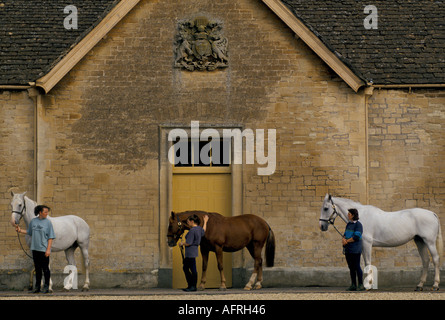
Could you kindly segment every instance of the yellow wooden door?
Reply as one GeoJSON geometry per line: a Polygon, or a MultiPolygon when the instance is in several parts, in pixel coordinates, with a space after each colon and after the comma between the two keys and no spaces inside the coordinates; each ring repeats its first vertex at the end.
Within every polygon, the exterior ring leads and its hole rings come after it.
{"type": "MultiPolygon", "coordinates": [[[[230,173],[215,173],[215,170],[208,168],[198,168],[198,170],[189,168],[176,168],[176,173],[173,174],[173,211],[178,212],[193,210],[200,210],[219,213],[225,216],[231,216],[231,177],[230,173]],[[194,171],[199,173],[189,173],[194,171]],[[183,173],[177,173],[178,171],[183,173]]],[[[173,248],[173,288],[186,288],[187,284],[184,273],[182,269],[182,258],[179,247],[177,246],[173,248]]],[[[220,288],[220,275],[217,266],[215,253],[211,252],[209,255],[209,262],[207,270],[207,277],[206,288],[220,288]]],[[[224,272],[226,279],[226,286],[231,288],[232,282],[232,253],[224,253],[224,272]]],[[[199,285],[202,273],[202,260],[200,252],[197,259],[198,285],[199,285]]]]}

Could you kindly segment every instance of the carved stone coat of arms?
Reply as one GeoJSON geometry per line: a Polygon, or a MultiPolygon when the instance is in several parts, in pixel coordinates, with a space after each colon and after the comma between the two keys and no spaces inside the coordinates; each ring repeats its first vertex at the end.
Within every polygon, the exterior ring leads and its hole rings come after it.
{"type": "Polygon", "coordinates": [[[221,32],[222,28],[221,22],[210,21],[204,17],[199,17],[192,20],[179,21],[178,26],[178,33],[175,40],[175,67],[186,69],[190,71],[199,70],[214,70],[218,68],[223,68],[228,67],[228,63],[227,48],[228,42],[227,38],[223,37],[221,32]]]}

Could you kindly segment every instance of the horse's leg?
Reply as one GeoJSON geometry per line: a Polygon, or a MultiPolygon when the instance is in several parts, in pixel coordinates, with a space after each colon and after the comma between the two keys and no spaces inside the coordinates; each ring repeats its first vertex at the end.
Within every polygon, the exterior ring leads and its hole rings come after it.
{"type": "Polygon", "coordinates": [[[49,289],[48,287],[49,292],[53,292],[52,286],[53,286],[52,278],[50,276],[50,280],[49,289]]]}
{"type": "Polygon", "coordinates": [[[88,248],[88,244],[79,244],[81,252],[83,259],[83,265],[85,269],[85,281],[82,291],[88,291],[89,289],[90,282],[89,275],[89,259],[88,248]]]}
{"type": "MultiPolygon", "coordinates": [[[[371,265],[372,249],[372,242],[370,241],[366,241],[364,238],[363,241],[363,246],[362,251],[365,267],[366,270],[366,266],[371,265]]],[[[363,281],[364,280],[369,276],[371,277],[373,276],[371,272],[371,275],[365,274],[367,275],[363,275],[364,277],[363,281]]],[[[371,278],[373,280],[369,280],[372,282],[375,280],[371,278]]],[[[365,289],[369,290],[372,288],[367,288],[365,289]]]]}
{"type": "Polygon", "coordinates": [[[203,290],[205,289],[206,279],[206,274],[208,263],[209,252],[208,250],[201,247],[202,263],[202,271],[201,282],[198,288],[199,290],[203,290]]]}
{"type": "MultiPolygon", "coordinates": [[[[71,247],[65,250],[65,254],[68,265],[71,265],[76,266],[74,254],[76,247],[74,246],[71,247]]],[[[70,291],[66,289],[65,289],[63,290],[70,291]]]]}
{"type": "Polygon", "coordinates": [[[223,248],[219,246],[215,246],[215,252],[217,260],[218,268],[219,272],[220,270],[221,283],[220,290],[226,290],[226,280],[224,275],[223,264],[223,248]]]}
{"type": "Polygon", "coordinates": [[[76,266],[74,255],[75,247],[73,246],[65,250],[65,254],[68,265],[71,265],[76,266]]]}
{"type": "Polygon", "coordinates": [[[33,283],[34,275],[36,271],[35,272],[35,268],[33,268],[30,273],[30,277],[29,282],[28,291],[32,291],[33,289],[33,283]]]}
{"type": "MultiPolygon", "coordinates": [[[[49,292],[51,292],[52,294],[53,290],[52,288],[53,284],[52,279],[50,275],[49,284],[49,289],[48,287],[49,292]]],[[[51,270],[50,263],[48,266],[49,270],[51,270]]],[[[43,277],[42,280],[42,286],[41,286],[43,289],[43,277]]]]}
{"type": "Polygon", "coordinates": [[[429,257],[427,247],[425,243],[422,238],[418,237],[415,237],[414,240],[416,245],[418,249],[418,251],[422,261],[422,272],[421,276],[420,281],[415,290],[417,291],[421,291],[423,290],[423,286],[427,278],[428,269],[429,265],[429,257]]]}
{"type": "Polygon", "coordinates": [[[439,262],[440,258],[436,247],[435,240],[431,240],[429,241],[425,241],[426,244],[430,253],[434,264],[435,270],[435,274],[434,283],[433,285],[432,290],[439,290],[440,276],[440,267],[439,262]]]}
{"type": "Polygon", "coordinates": [[[247,284],[245,285],[244,290],[251,290],[254,284],[257,277],[257,270],[256,265],[257,265],[255,257],[255,251],[253,241],[246,246],[250,254],[255,261],[255,265],[254,270],[247,284]]]}
{"type": "Polygon", "coordinates": [[[254,273],[256,272],[258,276],[257,277],[257,281],[255,285],[254,289],[261,289],[262,287],[263,276],[262,265],[262,256],[261,256],[264,243],[260,244],[261,243],[254,242],[254,254],[255,260],[254,269],[254,273]]]}

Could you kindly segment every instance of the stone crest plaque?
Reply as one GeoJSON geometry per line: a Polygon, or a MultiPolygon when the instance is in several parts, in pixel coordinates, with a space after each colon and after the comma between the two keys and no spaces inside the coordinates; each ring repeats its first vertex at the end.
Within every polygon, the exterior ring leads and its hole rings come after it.
{"type": "Polygon", "coordinates": [[[178,32],[175,41],[175,67],[185,69],[190,71],[199,70],[214,70],[218,68],[223,68],[228,67],[228,61],[227,50],[228,40],[222,34],[222,24],[215,21],[210,21],[205,17],[198,17],[192,20],[183,20],[178,23],[178,32]]]}

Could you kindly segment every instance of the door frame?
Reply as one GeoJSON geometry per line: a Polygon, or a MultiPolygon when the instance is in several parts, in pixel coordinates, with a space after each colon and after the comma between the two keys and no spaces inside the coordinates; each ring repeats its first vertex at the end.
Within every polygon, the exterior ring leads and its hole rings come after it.
{"type": "MultiPolygon", "coordinates": [[[[168,135],[171,130],[176,128],[185,130],[190,136],[191,132],[190,125],[178,124],[179,125],[166,124],[164,125],[159,125],[159,220],[159,260],[158,287],[171,288],[172,284],[172,274],[173,264],[172,251],[167,244],[167,238],[168,220],[172,210],[173,194],[173,167],[168,158],[168,153],[173,143],[168,140],[168,135]]],[[[242,215],[243,209],[243,189],[242,184],[243,168],[242,164],[233,164],[233,144],[232,142],[231,184],[232,196],[232,216],[242,215]]],[[[211,125],[200,122],[200,131],[211,128],[217,130],[222,137],[222,129],[238,129],[243,130],[243,126],[235,124],[223,125],[211,125]]],[[[236,268],[240,269],[244,267],[244,258],[243,254],[244,250],[232,253],[232,269],[236,268]]],[[[196,267],[200,269],[201,265],[196,267]]]]}

